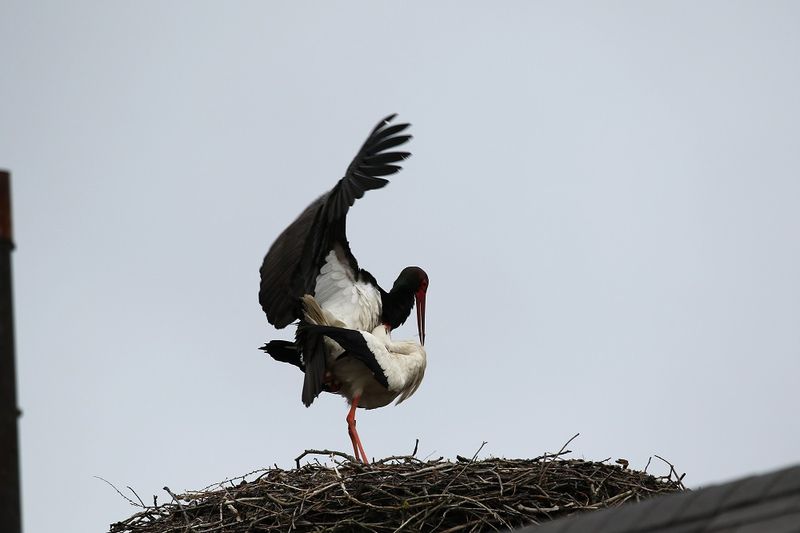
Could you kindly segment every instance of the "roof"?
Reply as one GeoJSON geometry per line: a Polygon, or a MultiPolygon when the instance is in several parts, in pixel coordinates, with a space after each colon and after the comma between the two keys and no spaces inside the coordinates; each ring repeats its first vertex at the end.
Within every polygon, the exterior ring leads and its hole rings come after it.
{"type": "Polygon", "coordinates": [[[570,533],[590,531],[596,533],[691,533],[695,532],[780,533],[800,532],[800,464],[774,473],[750,477],[728,483],[688,492],[667,495],[641,502],[579,515],[575,515],[537,526],[531,526],[520,529],[517,533],[570,533]]]}

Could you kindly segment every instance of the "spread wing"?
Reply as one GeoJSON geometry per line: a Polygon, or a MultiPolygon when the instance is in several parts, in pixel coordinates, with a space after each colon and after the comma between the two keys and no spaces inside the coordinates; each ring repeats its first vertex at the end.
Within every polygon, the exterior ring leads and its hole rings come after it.
{"type": "Polygon", "coordinates": [[[260,270],[261,281],[259,295],[259,301],[270,323],[281,329],[302,316],[300,298],[305,294],[314,294],[317,277],[330,252],[334,251],[341,264],[350,269],[349,279],[357,280],[358,264],[350,249],[346,236],[346,216],[351,206],[369,190],[383,188],[389,181],[384,178],[397,172],[402,168],[397,164],[410,156],[408,152],[396,151],[392,149],[407,142],[412,136],[404,133],[409,124],[390,124],[396,115],[390,115],[381,121],[372,131],[347,169],[346,173],[332,189],[317,199],[302,212],[299,217],[280,234],[267,252],[260,270]]]}

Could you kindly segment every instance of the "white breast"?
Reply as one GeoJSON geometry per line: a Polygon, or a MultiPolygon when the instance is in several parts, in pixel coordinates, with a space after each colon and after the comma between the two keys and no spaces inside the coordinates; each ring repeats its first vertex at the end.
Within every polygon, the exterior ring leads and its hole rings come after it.
{"type": "Polygon", "coordinates": [[[376,287],[371,284],[355,280],[355,274],[346,262],[340,261],[335,251],[331,250],[316,279],[315,292],[315,298],[322,308],[342,322],[347,328],[361,330],[372,331],[379,323],[382,310],[380,293],[376,287]]]}
{"type": "Polygon", "coordinates": [[[418,388],[424,376],[427,360],[425,349],[416,341],[411,340],[403,341],[394,341],[382,325],[375,328],[372,333],[363,333],[367,343],[385,374],[389,385],[389,391],[400,393],[399,403],[412,395],[418,388]]]}

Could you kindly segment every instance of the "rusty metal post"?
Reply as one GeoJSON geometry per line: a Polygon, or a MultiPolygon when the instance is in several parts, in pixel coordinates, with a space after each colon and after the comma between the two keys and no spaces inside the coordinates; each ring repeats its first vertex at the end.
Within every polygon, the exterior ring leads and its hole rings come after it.
{"type": "Polygon", "coordinates": [[[21,533],[21,506],[18,431],[17,425],[19,413],[16,395],[16,379],[12,287],[11,253],[14,247],[12,229],[10,180],[10,173],[0,169],[0,532],[21,533]]]}

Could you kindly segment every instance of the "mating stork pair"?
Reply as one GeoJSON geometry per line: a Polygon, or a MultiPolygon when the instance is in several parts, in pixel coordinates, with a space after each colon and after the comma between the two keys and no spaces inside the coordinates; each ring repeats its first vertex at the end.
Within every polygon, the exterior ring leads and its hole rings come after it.
{"type": "Polygon", "coordinates": [[[340,394],[346,398],[350,406],[346,421],[356,458],[367,464],[368,460],[355,427],[355,414],[358,407],[369,409],[385,406],[398,397],[398,404],[416,391],[423,377],[426,365],[425,341],[425,305],[428,277],[420,267],[412,266],[403,269],[389,292],[384,290],[370,273],[360,268],[346,238],[346,216],[351,206],[369,190],[383,188],[389,181],[383,177],[397,173],[401,168],[398,163],[410,156],[408,152],[390,151],[412,138],[405,132],[409,124],[390,124],[396,115],[391,115],[380,122],[372,131],[336,186],[313,202],[278,237],[270,248],[262,264],[259,300],[269,322],[278,329],[299,320],[294,342],[273,340],[261,348],[277,360],[295,365],[305,373],[301,400],[308,407],[322,391],[340,394]],[[392,341],[390,332],[405,322],[416,303],[419,341],[392,341]]]}

